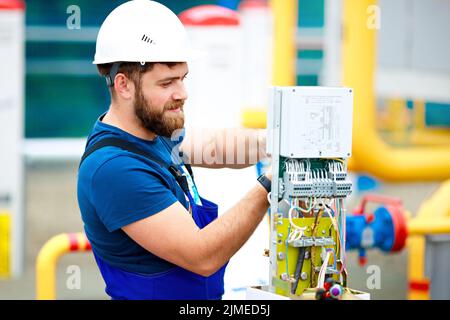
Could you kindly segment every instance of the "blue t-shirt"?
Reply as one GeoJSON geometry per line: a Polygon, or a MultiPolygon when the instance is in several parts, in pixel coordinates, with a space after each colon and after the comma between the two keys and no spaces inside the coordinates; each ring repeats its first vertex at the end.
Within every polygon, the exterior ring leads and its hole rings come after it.
{"type": "MultiPolygon", "coordinates": [[[[164,271],[173,267],[174,265],[154,255],[143,248],[130,238],[121,228],[127,225],[158,213],[178,201],[188,210],[189,203],[181,188],[168,170],[157,165],[145,157],[114,147],[103,147],[87,157],[80,168],[78,175],[78,201],[86,235],[91,243],[94,253],[105,262],[127,271],[148,274],[164,271]]],[[[113,126],[100,122],[101,116],[90,133],[86,146],[88,148],[99,140],[110,137],[115,137],[135,143],[137,147],[141,148],[169,165],[173,162],[171,156],[172,152],[177,152],[182,137],[177,141],[172,141],[168,138],[158,137],[151,141],[141,139],[113,126]]]]}

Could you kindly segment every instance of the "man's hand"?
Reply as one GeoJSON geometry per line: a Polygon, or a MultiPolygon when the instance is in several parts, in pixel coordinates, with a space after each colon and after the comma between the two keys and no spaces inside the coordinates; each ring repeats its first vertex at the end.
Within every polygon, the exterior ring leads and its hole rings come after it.
{"type": "Polygon", "coordinates": [[[270,166],[267,170],[265,174],[269,180],[270,179],[272,182],[272,166],[270,166]]]}

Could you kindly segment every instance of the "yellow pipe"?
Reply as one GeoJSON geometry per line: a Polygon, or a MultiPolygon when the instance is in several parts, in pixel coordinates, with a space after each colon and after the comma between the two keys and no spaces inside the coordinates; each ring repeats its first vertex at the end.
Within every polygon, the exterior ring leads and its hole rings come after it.
{"type": "Polygon", "coordinates": [[[254,129],[262,128],[266,128],[267,126],[267,113],[266,109],[248,108],[243,110],[242,115],[242,125],[246,128],[256,128],[254,129]]]}
{"type": "Polygon", "coordinates": [[[406,100],[399,98],[388,99],[387,104],[388,111],[387,114],[386,129],[389,133],[389,141],[397,145],[406,143],[408,138],[408,131],[407,133],[408,125],[408,114],[406,106],[406,100]]]}
{"type": "Polygon", "coordinates": [[[12,213],[8,211],[0,209],[0,279],[5,279],[11,277],[11,257],[10,259],[11,253],[11,219],[12,213]]]}
{"type": "Polygon", "coordinates": [[[291,86],[296,84],[296,54],[297,53],[296,42],[297,18],[298,14],[298,0],[270,0],[270,4],[272,12],[274,25],[273,42],[273,85],[280,86],[291,86]]]}
{"type": "Polygon", "coordinates": [[[376,5],[377,0],[343,0],[343,84],[354,89],[353,149],[353,159],[350,165],[352,170],[355,161],[359,170],[365,171],[385,180],[401,181],[424,180],[440,180],[450,177],[450,147],[435,147],[431,148],[417,147],[402,149],[390,147],[380,139],[376,132],[375,121],[375,101],[374,84],[376,43],[376,30],[368,27],[367,22],[371,18],[367,12],[369,6],[376,5]]]}
{"type": "Polygon", "coordinates": [[[388,115],[387,126],[387,130],[395,132],[405,132],[407,128],[406,120],[407,116],[406,101],[400,98],[394,98],[387,101],[388,115]]]}
{"type": "MultiPolygon", "coordinates": [[[[344,0],[343,13],[344,32],[343,37],[343,81],[345,85],[353,88],[355,101],[353,128],[353,154],[349,161],[349,169],[368,172],[382,179],[398,181],[427,180],[440,180],[450,177],[450,148],[443,146],[430,148],[424,147],[418,147],[401,149],[390,147],[380,139],[376,132],[375,121],[375,103],[374,84],[375,60],[375,30],[367,27],[368,14],[367,10],[370,5],[377,5],[377,0],[344,0]]],[[[271,5],[274,18],[274,44],[273,85],[293,85],[295,81],[295,30],[297,10],[297,2],[293,0],[271,0],[271,5]]],[[[244,125],[252,127],[264,127],[265,118],[260,114],[254,117],[254,113],[248,113],[244,119],[244,125]]]]}
{"type": "Polygon", "coordinates": [[[414,106],[413,111],[414,111],[413,115],[414,123],[416,129],[425,129],[426,125],[425,124],[425,102],[422,100],[417,100],[415,101],[414,102],[414,106]]]}
{"type": "Polygon", "coordinates": [[[429,146],[436,145],[446,145],[449,149],[450,139],[450,130],[446,129],[431,128],[427,129],[416,129],[411,132],[410,140],[412,144],[417,145],[425,145],[429,146]]]}
{"type": "Polygon", "coordinates": [[[424,236],[409,236],[407,240],[408,250],[408,286],[409,286],[407,295],[409,300],[430,300],[429,289],[429,279],[425,277],[425,248],[426,244],[424,236]],[[422,289],[413,287],[417,286],[417,284],[422,284],[422,289]]]}
{"type": "Polygon", "coordinates": [[[414,300],[419,299],[430,299],[428,288],[429,279],[425,277],[425,238],[423,235],[428,231],[431,233],[442,233],[439,231],[448,231],[444,233],[450,233],[450,203],[449,199],[450,193],[450,180],[446,180],[439,188],[430,199],[426,200],[421,206],[415,218],[408,223],[409,234],[412,234],[408,238],[408,283],[411,285],[408,293],[408,299],[414,300]]]}
{"type": "Polygon", "coordinates": [[[420,221],[426,219],[428,220],[431,219],[438,222],[444,218],[450,218],[450,200],[449,202],[450,194],[450,178],[441,184],[441,185],[433,194],[430,198],[425,201],[420,207],[416,217],[412,220],[416,220],[420,221]]]}
{"type": "Polygon", "coordinates": [[[55,291],[56,285],[56,266],[58,261],[61,256],[68,252],[90,250],[90,245],[87,239],[83,233],[78,233],[74,234],[60,234],[53,237],[44,244],[38,255],[36,263],[36,299],[41,300],[54,300],[56,297],[55,291]]]}
{"type": "Polygon", "coordinates": [[[408,223],[408,235],[423,235],[421,236],[432,234],[450,234],[450,218],[443,218],[439,219],[434,219],[430,221],[430,219],[415,219],[408,223]]]}

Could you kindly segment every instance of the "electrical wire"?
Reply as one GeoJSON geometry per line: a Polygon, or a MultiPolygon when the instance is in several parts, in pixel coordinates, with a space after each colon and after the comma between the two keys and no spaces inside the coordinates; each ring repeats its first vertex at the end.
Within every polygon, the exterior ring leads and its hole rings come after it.
{"type": "Polygon", "coordinates": [[[306,227],[301,227],[296,225],[292,220],[291,213],[289,215],[290,224],[290,228],[292,226],[293,229],[289,232],[288,241],[290,243],[300,239],[304,235],[304,231],[308,228],[306,227]]]}
{"type": "Polygon", "coordinates": [[[325,258],[319,272],[318,279],[317,287],[319,288],[323,288],[325,279],[326,271],[326,267],[327,269],[329,259],[331,255],[331,251],[327,251],[326,254],[325,258]]]}
{"type": "Polygon", "coordinates": [[[336,254],[335,250],[332,248],[327,248],[326,251],[330,251],[333,255],[333,267],[335,271],[337,267],[336,254]]]}
{"type": "Polygon", "coordinates": [[[332,223],[332,224],[337,232],[338,232],[339,228],[338,223],[332,213],[332,211],[329,205],[325,204],[324,200],[322,198],[321,202],[323,206],[324,210],[328,215],[332,223]]]}
{"type": "Polygon", "coordinates": [[[288,242],[291,243],[297,240],[301,239],[302,236],[303,238],[304,232],[307,228],[308,227],[301,227],[295,224],[293,220],[293,211],[295,210],[304,217],[303,216],[300,212],[309,213],[315,207],[316,203],[316,199],[314,199],[310,198],[308,208],[306,209],[301,208],[299,204],[298,206],[290,204],[291,206],[288,212],[288,215],[290,224],[293,228],[293,230],[289,233],[288,242]]]}
{"type": "Polygon", "coordinates": [[[340,225],[341,229],[342,233],[341,231],[342,236],[341,241],[342,246],[341,253],[342,268],[340,269],[345,270],[346,268],[346,256],[345,252],[346,240],[346,227],[345,223],[346,219],[346,213],[343,199],[339,199],[341,211],[340,217],[341,215],[341,222],[342,224],[340,225]]]}
{"type": "Polygon", "coordinates": [[[341,208],[343,207],[342,199],[340,199],[335,203],[336,207],[336,216],[338,216],[338,223],[339,227],[338,234],[340,253],[340,259],[342,263],[340,270],[341,274],[346,268],[346,264],[345,243],[345,231],[345,226],[342,221],[344,221],[343,216],[345,217],[345,213],[343,212],[341,208]]]}
{"type": "Polygon", "coordinates": [[[340,163],[345,164],[345,161],[343,159],[339,158],[325,158],[323,159],[330,160],[340,162],[340,163]]]}
{"type": "Polygon", "coordinates": [[[309,198],[309,204],[307,209],[304,209],[300,207],[300,204],[297,208],[301,211],[305,213],[310,213],[310,211],[311,211],[314,206],[315,208],[316,203],[316,199],[314,197],[314,203],[312,199],[313,198],[309,198]]]}
{"type": "MultiPolygon", "coordinates": [[[[289,276],[289,271],[288,254],[289,244],[302,238],[307,227],[301,227],[294,222],[294,218],[304,218],[307,213],[315,212],[315,219],[311,227],[311,236],[315,238],[323,212],[327,214],[331,221],[330,228],[334,227],[336,234],[336,245],[332,248],[325,249],[325,257],[319,270],[315,264],[315,250],[311,250],[312,280],[317,279],[317,286],[323,286],[326,277],[328,264],[333,255],[333,268],[337,271],[337,263],[339,260],[341,274],[346,268],[345,243],[346,230],[345,229],[345,210],[342,198],[333,198],[329,199],[329,193],[324,191],[317,194],[313,197],[302,198],[296,197],[290,201],[282,199],[289,203],[288,219],[289,217],[288,235],[285,240],[286,248],[286,272],[289,276]],[[315,208],[319,203],[322,208],[315,208]],[[319,272],[318,277],[316,278],[317,272],[319,272]]],[[[307,159],[303,160],[291,159],[284,163],[285,173],[290,180],[294,182],[310,183],[319,185],[327,185],[334,180],[342,180],[345,176],[347,166],[345,160],[338,158],[329,158],[327,166],[318,168],[316,166],[312,167],[311,161],[307,159]]],[[[270,193],[268,199],[270,204],[270,193]]]]}

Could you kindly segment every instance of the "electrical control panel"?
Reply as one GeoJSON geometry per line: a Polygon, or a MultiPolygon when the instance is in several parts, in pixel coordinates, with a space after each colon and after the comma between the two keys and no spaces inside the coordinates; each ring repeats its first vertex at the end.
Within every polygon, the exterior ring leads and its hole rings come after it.
{"type": "MultiPolygon", "coordinates": [[[[269,106],[282,105],[280,120],[283,124],[280,129],[280,155],[285,157],[298,158],[312,158],[335,157],[347,158],[351,156],[353,95],[352,89],[336,87],[271,87],[269,95],[269,106]]],[[[268,109],[268,129],[273,122],[274,110],[268,109]]],[[[269,134],[267,146],[269,153],[273,146],[273,135],[269,134]]]]}
{"type": "Polygon", "coordinates": [[[270,93],[270,103],[268,113],[267,148],[272,160],[272,190],[269,196],[271,220],[270,275],[270,291],[295,299],[303,297],[304,293],[315,288],[324,288],[326,281],[332,281],[341,288],[346,288],[345,223],[346,218],[345,199],[352,191],[352,184],[348,177],[347,158],[351,156],[353,94],[351,88],[303,87],[272,87],[270,93]]]}

